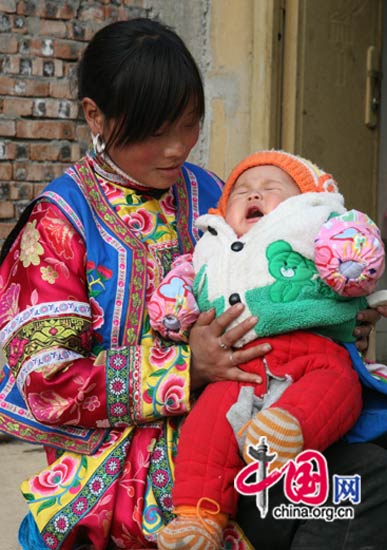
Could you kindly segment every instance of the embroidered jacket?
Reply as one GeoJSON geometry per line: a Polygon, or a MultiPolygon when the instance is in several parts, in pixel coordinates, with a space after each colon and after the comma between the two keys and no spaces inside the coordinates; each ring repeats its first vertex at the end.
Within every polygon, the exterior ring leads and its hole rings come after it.
{"type": "MultiPolygon", "coordinates": [[[[189,373],[190,353],[186,344],[166,345],[154,336],[150,327],[146,306],[149,295],[167,272],[174,258],[191,250],[199,235],[194,223],[197,217],[217,203],[222,183],[213,175],[189,163],[184,164],[182,178],[169,190],[160,194],[126,180],[89,154],[61,177],[49,184],[34,204],[31,213],[0,268],[0,337],[7,363],[0,386],[1,403],[0,429],[32,442],[48,444],[49,467],[23,483],[22,490],[29,504],[34,522],[24,522],[20,537],[29,537],[35,528],[48,548],[66,550],[72,547],[80,528],[87,525],[95,550],[104,550],[109,544],[130,549],[151,546],[161,525],[172,516],[171,491],[180,417],[190,408],[189,373]]],[[[231,525],[227,535],[247,549],[236,527],[231,525]]]]}

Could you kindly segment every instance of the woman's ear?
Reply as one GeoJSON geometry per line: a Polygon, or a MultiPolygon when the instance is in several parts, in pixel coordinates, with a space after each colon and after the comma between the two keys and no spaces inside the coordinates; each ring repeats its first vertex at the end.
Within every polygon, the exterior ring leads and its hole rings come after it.
{"type": "Polygon", "coordinates": [[[93,136],[98,134],[103,135],[104,123],[104,116],[99,108],[94,101],[90,98],[84,97],[81,102],[85,119],[93,136]]]}

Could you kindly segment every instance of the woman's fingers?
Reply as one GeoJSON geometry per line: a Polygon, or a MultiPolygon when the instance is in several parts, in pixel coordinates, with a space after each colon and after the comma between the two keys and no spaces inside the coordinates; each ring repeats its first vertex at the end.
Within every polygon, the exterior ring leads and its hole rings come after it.
{"type": "MultiPolygon", "coordinates": [[[[232,322],[237,319],[242,312],[244,308],[243,303],[237,303],[229,308],[212,322],[212,328],[215,336],[221,336],[232,322]]],[[[227,345],[231,345],[230,341],[227,345]]]]}
{"type": "Polygon", "coordinates": [[[365,310],[360,311],[356,319],[361,323],[355,327],[354,334],[356,338],[356,346],[359,351],[363,352],[367,351],[369,344],[369,336],[371,331],[375,324],[380,318],[380,312],[374,309],[369,308],[365,310]]]}
{"type": "Polygon", "coordinates": [[[261,344],[244,349],[233,349],[234,344],[252,329],[257,322],[257,317],[250,317],[236,324],[233,328],[228,330],[229,325],[237,320],[245,308],[240,302],[229,308],[217,318],[215,318],[215,311],[211,310],[201,314],[191,330],[190,336],[191,358],[191,387],[199,387],[205,383],[224,380],[234,380],[256,384],[262,382],[261,377],[256,374],[246,372],[237,366],[256,358],[261,357],[271,349],[270,345],[261,344]]]}
{"type": "Polygon", "coordinates": [[[387,317],[387,305],[383,305],[378,307],[377,306],[377,311],[381,316],[386,317],[387,317]]]}
{"type": "Polygon", "coordinates": [[[214,309],[210,309],[210,310],[202,312],[200,314],[195,324],[198,326],[206,326],[211,324],[215,317],[215,311],[214,309]]]}
{"type": "MultiPolygon", "coordinates": [[[[370,308],[369,309],[363,310],[359,312],[356,319],[365,325],[370,324],[372,325],[376,323],[380,318],[380,314],[377,310],[370,308]]],[[[384,306],[380,306],[383,307],[384,309],[384,306]]]]}
{"type": "Polygon", "coordinates": [[[232,363],[236,366],[247,362],[253,359],[262,357],[271,350],[271,346],[267,343],[263,343],[256,346],[250,347],[246,349],[233,350],[232,355],[232,363]]]}

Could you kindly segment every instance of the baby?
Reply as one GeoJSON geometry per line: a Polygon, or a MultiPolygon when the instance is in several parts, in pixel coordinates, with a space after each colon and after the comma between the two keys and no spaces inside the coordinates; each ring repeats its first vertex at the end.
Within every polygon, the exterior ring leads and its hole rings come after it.
{"type": "Polygon", "coordinates": [[[151,300],[149,311],[153,328],[165,337],[186,339],[190,324],[200,311],[214,307],[218,316],[232,303],[243,302],[246,308],[240,319],[252,315],[257,315],[257,323],[252,331],[230,350],[227,344],[227,333],[218,340],[233,365],[237,347],[269,342],[273,349],[264,357],[238,366],[242,369],[259,374],[263,381],[254,385],[231,381],[212,383],[204,389],[187,418],[182,429],[176,465],[173,495],[176,518],[159,533],[158,542],[160,550],[170,548],[212,550],[221,547],[223,529],[236,510],[237,495],[233,485],[234,478],[245,462],[250,462],[260,438],[264,436],[276,457],[270,469],[280,468],[303,450],[310,448],[322,451],[345,434],[357,420],[362,406],[361,387],[349,354],[341,343],[351,342],[357,313],[368,305],[364,297],[372,292],[384,268],[384,250],[378,229],[366,215],[356,211],[346,211],[334,179],[306,160],[281,151],[262,151],[252,155],[237,165],[228,179],[217,209],[198,219],[198,225],[204,232],[195,249],[192,266],[188,258],[179,259],[151,300]],[[170,291],[171,286],[178,290],[173,301],[170,291]],[[192,278],[195,272],[193,287],[197,306],[191,293],[192,278]]]}

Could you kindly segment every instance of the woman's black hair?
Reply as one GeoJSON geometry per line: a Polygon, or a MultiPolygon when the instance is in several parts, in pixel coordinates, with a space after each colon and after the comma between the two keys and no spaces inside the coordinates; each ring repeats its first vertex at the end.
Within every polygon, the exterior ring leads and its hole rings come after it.
{"type": "Polygon", "coordinates": [[[190,101],[193,100],[193,114],[199,121],[204,115],[204,94],[201,76],[195,61],[180,37],[166,25],[151,19],[139,18],[112,23],[98,31],[87,46],[78,67],[78,96],[80,100],[86,97],[91,98],[102,112],[107,120],[114,121],[114,129],[108,145],[114,143],[118,146],[141,141],[152,135],[166,123],[173,123],[181,116],[190,101]]]}

